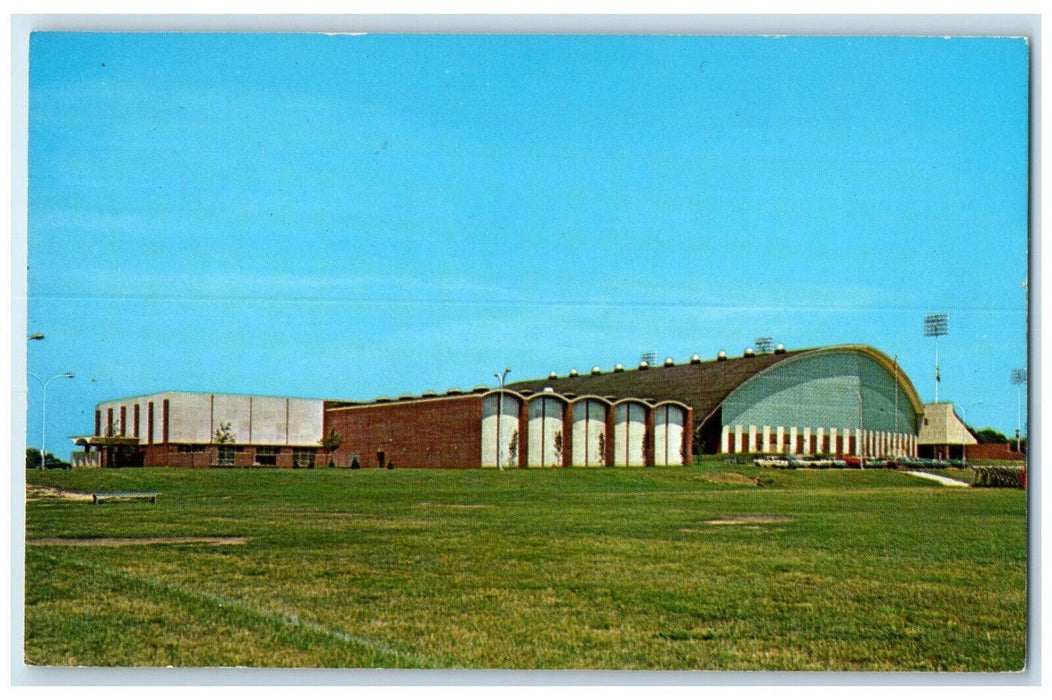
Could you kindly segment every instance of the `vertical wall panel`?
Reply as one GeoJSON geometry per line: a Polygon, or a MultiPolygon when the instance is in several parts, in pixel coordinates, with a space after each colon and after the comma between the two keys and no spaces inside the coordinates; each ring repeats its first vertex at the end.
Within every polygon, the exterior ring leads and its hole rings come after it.
{"type": "Polygon", "coordinates": [[[481,463],[483,467],[496,467],[498,446],[498,421],[499,419],[502,464],[505,468],[518,466],[518,438],[520,400],[515,396],[505,392],[503,396],[502,416],[498,419],[499,394],[488,395],[483,399],[482,416],[482,456],[481,463]]]}
{"type": "Polygon", "coordinates": [[[642,405],[634,402],[621,403],[615,407],[614,450],[614,464],[618,466],[643,466],[645,462],[645,452],[644,448],[646,408],[642,405]]]}
{"type": "Polygon", "coordinates": [[[605,466],[605,456],[604,452],[606,424],[606,416],[607,404],[594,400],[584,400],[574,404],[573,425],[573,435],[572,464],[580,466],[605,466]]]}
{"type": "Polygon", "coordinates": [[[654,435],[654,462],[655,466],[676,465],[683,465],[683,451],[684,429],[686,421],[686,411],[679,406],[666,406],[655,408],[654,435]]]}
{"type": "Polygon", "coordinates": [[[545,467],[562,466],[562,450],[563,402],[553,397],[538,396],[529,401],[528,442],[528,466],[545,467]]]}

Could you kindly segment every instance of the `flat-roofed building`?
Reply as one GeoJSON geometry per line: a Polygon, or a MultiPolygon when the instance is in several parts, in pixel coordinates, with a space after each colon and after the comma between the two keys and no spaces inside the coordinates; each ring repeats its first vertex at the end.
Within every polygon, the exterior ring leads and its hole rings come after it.
{"type": "Polygon", "coordinates": [[[94,434],[75,441],[95,458],[74,457],[80,463],[97,462],[99,466],[176,466],[197,467],[220,466],[270,466],[277,467],[312,466],[323,437],[323,400],[250,395],[186,392],[162,392],[103,402],[96,407],[94,434]]]}

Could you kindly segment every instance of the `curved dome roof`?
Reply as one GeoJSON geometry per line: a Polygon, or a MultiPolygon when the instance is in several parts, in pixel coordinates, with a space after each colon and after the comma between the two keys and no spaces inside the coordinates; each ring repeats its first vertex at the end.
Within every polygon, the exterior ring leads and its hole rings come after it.
{"type": "Polygon", "coordinates": [[[923,405],[909,378],[899,367],[896,372],[893,360],[875,348],[864,345],[838,345],[742,357],[734,357],[723,360],[652,368],[644,371],[635,370],[549,379],[526,380],[507,384],[508,389],[519,390],[528,389],[539,390],[548,385],[557,393],[572,392],[623,397],[644,396],[660,400],[675,400],[684,402],[693,408],[695,425],[702,425],[733,391],[750,379],[781,363],[817,354],[837,352],[857,352],[871,357],[891,373],[897,374],[906,396],[917,413],[923,415],[923,405]]]}

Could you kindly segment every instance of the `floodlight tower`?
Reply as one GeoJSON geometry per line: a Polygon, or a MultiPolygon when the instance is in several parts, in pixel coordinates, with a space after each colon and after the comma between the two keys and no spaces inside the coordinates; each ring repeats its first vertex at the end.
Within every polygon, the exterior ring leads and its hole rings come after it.
{"type": "Polygon", "coordinates": [[[944,313],[937,314],[929,314],[925,316],[924,324],[925,336],[934,337],[935,341],[935,403],[938,403],[938,394],[939,384],[941,380],[939,364],[938,345],[938,338],[948,334],[948,315],[944,313]]]}
{"type": "Polygon", "coordinates": [[[1021,387],[1027,383],[1028,377],[1027,369],[1023,368],[1019,369],[1013,369],[1010,374],[1010,379],[1011,383],[1017,386],[1017,426],[1015,435],[1016,441],[1017,452],[1020,452],[1021,412],[1021,387]]]}
{"type": "Polygon", "coordinates": [[[765,354],[770,352],[773,342],[773,337],[763,336],[755,338],[754,343],[757,351],[762,354],[765,354]]]}

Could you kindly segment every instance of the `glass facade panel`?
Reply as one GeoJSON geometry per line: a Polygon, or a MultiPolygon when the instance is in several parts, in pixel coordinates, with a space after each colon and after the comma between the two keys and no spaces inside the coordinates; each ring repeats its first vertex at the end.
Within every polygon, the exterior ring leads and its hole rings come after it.
{"type": "Polygon", "coordinates": [[[731,394],[722,405],[722,424],[731,426],[740,425],[857,428],[861,421],[864,430],[909,433],[917,431],[919,417],[913,409],[904,386],[896,382],[895,376],[874,359],[862,353],[846,351],[816,354],[788,360],[747,381],[731,394]]]}

